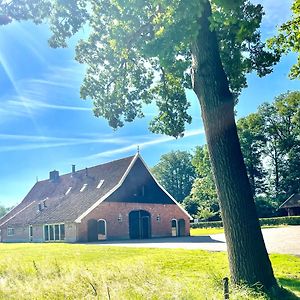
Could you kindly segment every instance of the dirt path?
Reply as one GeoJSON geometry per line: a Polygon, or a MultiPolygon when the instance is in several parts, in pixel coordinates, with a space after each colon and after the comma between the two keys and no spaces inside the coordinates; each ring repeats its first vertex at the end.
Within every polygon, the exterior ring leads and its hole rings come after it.
{"type": "MultiPolygon", "coordinates": [[[[214,234],[216,235],[187,237],[167,238],[156,238],[145,240],[108,241],[96,243],[100,245],[113,246],[118,246],[152,248],[172,248],[195,249],[200,249],[212,251],[226,251],[226,244],[224,234],[214,234]]],[[[262,230],[267,249],[269,253],[275,253],[300,255],[300,226],[287,226],[289,227],[269,228],[262,230]]]]}

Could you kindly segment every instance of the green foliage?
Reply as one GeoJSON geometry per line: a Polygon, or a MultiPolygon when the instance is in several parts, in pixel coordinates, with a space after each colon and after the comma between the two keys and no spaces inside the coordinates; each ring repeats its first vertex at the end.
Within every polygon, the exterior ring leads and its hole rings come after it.
{"type": "Polygon", "coordinates": [[[196,149],[192,161],[192,163],[196,171],[197,178],[194,180],[190,194],[187,198],[184,199],[183,204],[187,211],[196,218],[199,218],[203,220],[211,219],[220,218],[219,213],[219,207],[217,195],[212,172],[207,145],[200,147],[196,147],[196,149]]]}
{"type": "Polygon", "coordinates": [[[0,206],[0,218],[6,214],[6,213],[12,209],[12,208],[5,207],[1,205],[0,206]]]}
{"type": "Polygon", "coordinates": [[[269,174],[269,186],[273,186],[275,188],[269,192],[275,196],[279,196],[282,194],[291,194],[300,191],[300,179],[299,169],[297,169],[300,145],[300,125],[299,121],[300,109],[300,92],[288,92],[275,98],[275,100],[273,104],[265,103],[259,107],[258,114],[264,119],[263,133],[266,140],[266,147],[265,152],[270,161],[269,174]]]}
{"type": "Polygon", "coordinates": [[[260,222],[261,226],[265,226],[280,225],[300,225],[300,216],[287,216],[285,217],[266,218],[264,218],[260,219],[260,222]]]}
{"type": "Polygon", "coordinates": [[[280,213],[277,211],[278,207],[278,202],[273,200],[274,199],[266,197],[260,196],[258,197],[256,197],[255,202],[258,215],[259,218],[267,218],[275,216],[276,216],[280,213]]]}
{"type": "MultiPolygon", "coordinates": [[[[76,48],[76,60],[86,65],[86,73],[81,89],[81,98],[93,100],[95,116],[106,118],[112,127],[117,128],[142,116],[144,105],[155,101],[159,111],[158,115],[150,122],[150,128],[153,132],[166,134],[176,137],[182,136],[186,125],[192,121],[187,111],[189,105],[185,93],[185,88],[191,88],[190,70],[192,64],[190,47],[197,36],[199,29],[198,20],[201,16],[204,1],[162,0],[101,0],[97,1],[87,0],[66,1],[42,0],[24,0],[20,1],[1,2],[0,13],[3,17],[2,25],[11,20],[32,20],[37,23],[48,22],[53,34],[49,41],[50,47],[66,47],[68,39],[84,28],[88,28],[88,37],[84,40],[80,40],[76,48]]],[[[213,13],[210,26],[216,31],[223,65],[229,80],[231,90],[237,97],[242,88],[246,86],[246,74],[255,70],[260,77],[270,73],[274,64],[278,61],[279,57],[268,50],[260,40],[259,28],[263,13],[262,6],[253,4],[246,0],[232,1],[213,0],[212,5],[213,13]]]]}
{"type": "MultiPolygon", "coordinates": [[[[284,217],[280,217],[266,218],[261,218],[259,219],[260,223],[261,226],[290,225],[300,225],[300,216],[288,216],[284,217]]],[[[191,228],[220,228],[224,227],[222,221],[212,221],[208,222],[200,222],[191,224],[191,228]]]]}
{"type": "Polygon", "coordinates": [[[278,35],[272,38],[268,42],[269,46],[275,50],[279,54],[286,54],[292,52],[298,53],[298,58],[296,63],[291,69],[289,76],[293,79],[300,78],[300,38],[299,40],[300,32],[300,0],[294,0],[292,7],[292,14],[291,19],[286,22],[279,27],[278,35]]]}
{"type": "MultiPolygon", "coordinates": [[[[266,103],[260,106],[257,113],[253,113],[246,117],[239,119],[237,123],[239,137],[242,151],[248,175],[254,196],[259,217],[270,217],[278,214],[277,208],[290,194],[300,192],[300,92],[288,92],[275,98],[274,103],[266,103]]],[[[190,195],[184,200],[183,204],[190,214],[197,218],[203,219],[216,220],[219,216],[213,214],[219,211],[217,196],[207,148],[207,145],[196,149],[192,162],[197,172],[197,177],[194,181],[190,195]]]]}
{"type": "Polygon", "coordinates": [[[264,185],[264,181],[266,173],[263,167],[262,159],[265,152],[265,148],[266,140],[263,129],[264,121],[263,117],[257,113],[253,113],[246,117],[238,120],[237,125],[240,143],[249,179],[252,189],[254,195],[264,192],[265,187],[264,185]]]}
{"type": "MultiPolygon", "coordinates": [[[[97,245],[47,244],[0,244],[0,299],[129,299],[223,299],[222,278],[229,275],[226,253],[209,252],[198,250],[170,249],[157,249],[109,247],[97,245]]],[[[300,259],[294,256],[286,255],[271,255],[275,273],[279,277],[282,284],[299,294],[298,285],[293,283],[299,281],[299,267],[300,259]]],[[[237,300],[265,300],[269,298],[261,293],[256,293],[245,287],[238,289],[230,285],[230,299],[237,300]]]]}
{"type": "Polygon", "coordinates": [[[188,152],[184,151],[172,151],[172,152],[162,155],[158,164],[153,167],[152,170],[153,174],[164,187],[177,201],[182,202],[185,197],[190,193],[191,189],[195,176],[195,172],[194,168],[191,163],[192,157],[188,152]]]}
{"type": "Polygon", "coordinates": [[[256,197],[263,195],[272,201],[272,197],[278,199],[277,203],[286,198],[291,194],[300,191],[300,176],[299,172],[300,144],[300,92],[287,92],[276,97],[273,103],[265,103],[259,107],[258,112],[241,119],[237,123],[239,136],[243,155],[253,192],[256,197]]]}

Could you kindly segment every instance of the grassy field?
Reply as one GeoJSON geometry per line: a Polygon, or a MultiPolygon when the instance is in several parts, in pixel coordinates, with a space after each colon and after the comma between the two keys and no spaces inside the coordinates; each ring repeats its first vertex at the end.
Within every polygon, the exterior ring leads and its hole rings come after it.
{"type": "MultiPolygon", "coordinates": [[[[222,278],[229,275],[226,254],[196,250],[168,249],[153,249],[110,247],[95,245],[57,244],[0,244],[0,299],[119,299],[194,299],[205,300],[222,299],[222,278]]],[[[300,296],[300,258],[286,255],[272,255],[271,257],[276,275],[281,284],[300,296]]],[[[230,299],[266,299],[259,295],[253,295],[247,289],[231,290],[230,299]]]]}
{"type": "Polygon", "coordinates": [[[191,236],[201,236],[215,234],[224,233],[224,229],[222,228],[191,228],[190,231],[191,236]]]}

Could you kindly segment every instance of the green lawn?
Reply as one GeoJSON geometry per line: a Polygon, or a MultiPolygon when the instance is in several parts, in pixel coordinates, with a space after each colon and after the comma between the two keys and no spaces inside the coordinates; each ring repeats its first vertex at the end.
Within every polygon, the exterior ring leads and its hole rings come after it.
{"type": "Polygon", "coordinates": [[[224,233],[224,229],[222,228],[191,228],[190,231],[191,236],[202,236],[214,234],[224,233]]]}
{"type": "MultiPolygon", "coordinates": [[[[151,249],[116,247],[110,247],[95,245],[61,244],[0,244],[0,299],[122,299],[194,299],[205,300],[222,299],[222,278],[229,275],[226,254],[196,250],[168,249],[151,249]]],[[[300,296],[300,258],[286,255],[272,255],[271,257],[276,275],[281,284],[295,292],[300,296]]],[[[259,295],[252,295],[245,289],[233,290],[230,299],[266,299],[259,295]]]]}

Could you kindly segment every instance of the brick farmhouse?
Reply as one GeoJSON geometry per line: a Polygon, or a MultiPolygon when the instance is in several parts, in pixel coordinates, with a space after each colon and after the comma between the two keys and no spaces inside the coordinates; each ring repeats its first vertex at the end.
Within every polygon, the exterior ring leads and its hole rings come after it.
{"type": "Polygon", "coordinates": [[[179,236],[188,236],[190,232],[190,216],[176,201],[154,178],[140,155],[136,155],[77,171],[73,165],[71,173],[60,176],[58,171],[51,171],[49,179],[37,182],[29,192],[22,202],[0,219],[0,241],[5,242],[82,242],[112,239],[144,239],[154,237],[179,236]]]}

